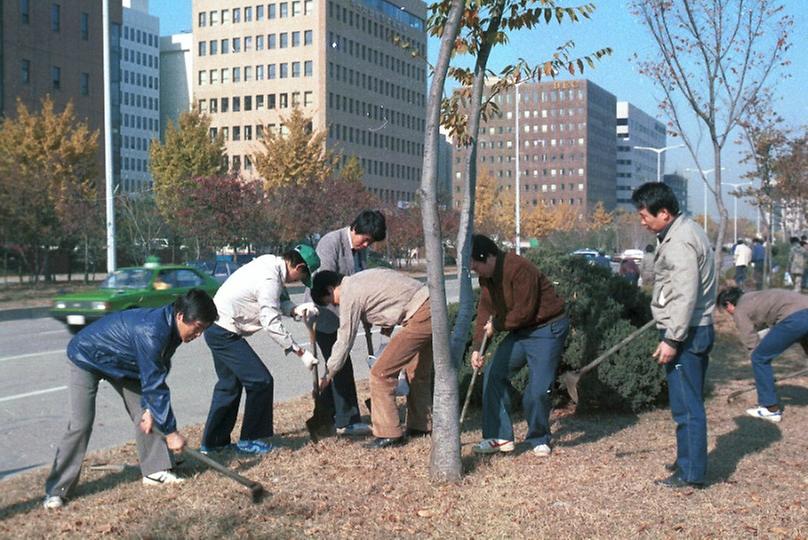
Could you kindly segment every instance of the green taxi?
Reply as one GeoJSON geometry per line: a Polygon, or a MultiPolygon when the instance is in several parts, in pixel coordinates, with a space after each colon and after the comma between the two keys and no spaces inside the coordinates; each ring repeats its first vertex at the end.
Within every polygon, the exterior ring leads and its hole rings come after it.
{"type": "Polygon", "coordinates": [[[56,319],[66,323],[71,333],[79,331],[86,325],[110,313],[133,308],[162,306],[171,303],[192,288],[201,288],[213,296],[220,285],[217,280],[203,271],[189,266],[173,265],[164,265],[148,261],[144,266],[122,268],[109,275],[95,291],[67,294],[55,298],[50,313],[56,319]]]}

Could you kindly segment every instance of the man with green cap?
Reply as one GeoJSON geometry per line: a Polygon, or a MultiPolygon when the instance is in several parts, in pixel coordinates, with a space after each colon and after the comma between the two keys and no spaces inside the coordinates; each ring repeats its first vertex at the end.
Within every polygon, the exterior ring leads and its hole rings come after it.
{"type": "Polygon", "coordinates": [[[295,353],[310,371],[318,362],[312,353],[297,344],[282,323],[281,315],[291,316],[307,324],[317,316],[319,309],[312,303],[293,305],[284,284],[299,281],[311,288],[311,275],[320,267],[319,257],[311,246],[301,244],[280,256],[264,255],[255,259],[232,274],[213,297],[220,317],[205,333],[205,340],[212,353],[218,380],[215,386],[202,440],[201,451],[208,452],[228,447],[231,442],[230,436],[237,418],[242,387],[246,393],[244,414],[240,437],[235,450],[250,454],[262,454],[271,451],[272,447],[266,439],[273,435],[273,408],[274,386],[272,374],[244,338],[264,328],[286,353],[295,353]]]}

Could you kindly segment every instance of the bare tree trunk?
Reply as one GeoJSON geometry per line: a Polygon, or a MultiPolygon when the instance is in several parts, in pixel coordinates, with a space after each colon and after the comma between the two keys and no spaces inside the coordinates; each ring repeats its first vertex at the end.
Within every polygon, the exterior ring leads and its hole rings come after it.
{"type": "Polygon", "coordinates": [[[436,62],[427,102],[423,171],[420,191],[422,216],[427,264],[427,281],[430,293],[435,379],[433,405],[433,431],[430,461],[430,474],[433,480],[439,482],[457,482],[462,476],[462,465],[460,454],[459,409],[459,393],[457,375],[457,367],[450,356],[448,318],[444,281],[441,237],[437,201],[437,162],[441,99],[455,40],[459,32],[464,6],[463,0],[452,0],[451,5],[443,31],[438,58],[436,62]]]}
{"type": "Polygon", "coordinates": [[[714,242],[714,253],[716,274],[716,278],[720,280],[723,256],[723,251],[722,251],[728,219],[728,213],[723,201],[722,191],[721,148],[718,142],[714,140],[713,144],[714,158],[714,177],[715,183],[714,187],[715,191],[714,196],[719,217],[717,235],[714,242]]]}

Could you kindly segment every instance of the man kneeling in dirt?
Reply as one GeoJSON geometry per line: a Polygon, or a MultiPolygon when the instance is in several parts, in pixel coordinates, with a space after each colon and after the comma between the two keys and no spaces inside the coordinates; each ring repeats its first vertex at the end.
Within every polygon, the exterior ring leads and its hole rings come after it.
{"type": "Polygon", "coordinates": [[[717,305],[732,315],[743,343],[750,352],[758,399],[758,406],[746,410],[748,415],[774,422],[780,422],[782,418],[782,409],[776,393],[771,362],[792,345],[798,342],[802,345],[804,351],[808,354],[808,297],[796,292],[780,289],[772,289],[754,292],[745,292],[737,286],[722,291],[718,296],[717,305]],[[766,328],[770,329],[761,340],[757,331],[766,328]]]}
{"type": "Polygon", "coordinates": [[[170,305],[153,309],[136,309],[110,314],[95,322],[74,336],[68,345],[70,410],[68,427],[58,447],[46,485],[45,509],[60,508],[77,484],[94,422],[96,397],[100,380],[107,380],[122,398],[135,427],[137,448],[144,485],[159,485],[182,482],[171,472],[172,460],[169,451],[181,452],[187,441],[177,430],[166,379],[171,366],[171,358],[180,344],[190,342],[202,334],[218,317],[213,299],[203,290],[193,289],[170,305]],[[153,431],[154,426],[166,435],[165,440],[153,431]]]}
{"type": "Polygon", "coordinates": [[[332,271],[321,271],[314,276],[312,298],[318,304],[339,306],[339,327],[336,340],[327,363],[327,374],[321,381],[321,391],[326,388],[335,375],[343,366],[352,347],[361,322],[382,327],[384,333],[397,325],[403,328],[393,337],[370,371],[370,392],[373,405],[371,413],[373,434],[377,438],[366,447],[383,448],[405,443],[405,436],[420,436],[429,433],[429,411],[431,406],[432,342],[431,313],[427,286],[412,278],[390,269],[377,268],[364,271],[348,276],[332,271]],[[402,369],[406,372],[410,390],[407,400],[407,428],[406,433],[400,424],[395,392],[402,369]]]}

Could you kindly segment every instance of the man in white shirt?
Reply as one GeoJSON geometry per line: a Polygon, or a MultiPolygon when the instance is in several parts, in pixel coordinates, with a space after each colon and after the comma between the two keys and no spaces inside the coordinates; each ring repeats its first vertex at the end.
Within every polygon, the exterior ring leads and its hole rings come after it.
{"type": "Polygon", "coordinates": [[[738,239],[734,249],[735,279],[737,286],[743,288],[747,274],[747,270],[752,258],[752,249],[747,245],[743,239],[738,239]]]}
{"type": "Polygon", "coordinates": [[[309,370],[318,362],[312,353],[297,344],[282,323],[281,315],[309,320],[317,315],[317,308],[312,303],[295,306],[290,300],[284,284],[301,280],[307,287],[311,287],[311,275],[318,269],[320,262],[315,250],[310,246],[302,244],[278,257],[270,254],[258,257],[232,274],[213,297],[220,317],[205,333],[205,339],[212,353],[218,380],[215,387],[200,449],[204,452],[225,448],[231,443],[230,436],[236,421],[242,388],[246,391],[245,408],[240,437],[235,449],[243,453],[262,454],[271,451],[272,446],[263,439],[273,436],[273,405],[274,385],[272,375],[244,338],[264,328],[286,353],[294,352],[309,370]]]}

